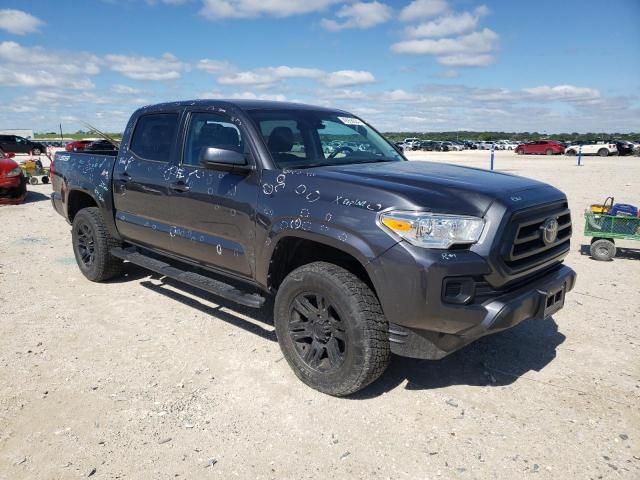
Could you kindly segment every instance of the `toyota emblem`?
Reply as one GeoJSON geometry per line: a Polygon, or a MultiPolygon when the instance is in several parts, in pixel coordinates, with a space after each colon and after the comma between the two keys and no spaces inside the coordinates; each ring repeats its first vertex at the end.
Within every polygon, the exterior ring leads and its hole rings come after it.
{"type": "Polygon", "coordinates": [[[553,218],[547,218],[541,227],[542,231],[542,238],[545,245],[549,245],[555,242],[557,238],[558,232],[558,224],[557,219],[553,218]]]}

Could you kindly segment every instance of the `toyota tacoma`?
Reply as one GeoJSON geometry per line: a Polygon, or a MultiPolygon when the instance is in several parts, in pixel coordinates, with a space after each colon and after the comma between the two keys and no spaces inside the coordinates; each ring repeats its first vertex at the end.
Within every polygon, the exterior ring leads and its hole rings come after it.
{"type": "Polygon", "coordinates": [[[77,264],[86,278],[99,283],[119,275],[126,261],[248,307],[260,308],[272,296],[275,331],[284,356],[296,375],[309,386],[334,396],[346,396],[367,386],[385,371],[392,353],[416,358],[439,359],[483,336],[515,326],[524,320],[548,318],[564,306],[565,294],[573,288],[577,274],[562,262],[569,251],[572,224],[566,196],[560,190],[541,182],[507,174],[438,163],[407,160],[400,151],[361,118],[340,110],[281,102],[200,100],[159,104],[138,109],[130,118],[116,152],[57,152],[51,170],[54,208],[72,225],[71,240],[77,264]]]}

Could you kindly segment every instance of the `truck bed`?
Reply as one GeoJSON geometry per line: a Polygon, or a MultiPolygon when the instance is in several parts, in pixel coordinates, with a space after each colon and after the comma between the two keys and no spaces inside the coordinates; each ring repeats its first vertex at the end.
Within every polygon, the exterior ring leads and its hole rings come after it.
{"type": "Polygon", "coordinates": [[[52,191],[52,202],[55,209],[70,221],[69,208],[69,192],[73,190],[83,192],[93,198],[100,208],[104,208],[111,213],[113,209],[113,201],[111,183],[117,152],[57,152],[54,157],[53,166],[51,170],[52,191]]]}

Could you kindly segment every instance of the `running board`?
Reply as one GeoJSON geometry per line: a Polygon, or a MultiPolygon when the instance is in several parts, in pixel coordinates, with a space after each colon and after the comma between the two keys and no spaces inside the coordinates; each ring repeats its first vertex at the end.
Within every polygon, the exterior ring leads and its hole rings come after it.
{"type": "Polygon", "coordinates": [[[124,249],[118,247],[110,250],[111,255],[167,277],[171,278],[180,282],[197,288],[226,299],[251,308],[261,308],[265,302],[265,298],[258,294],[250,294],[242,291],[226,283],[198,274],[176,268],[167,263],[142,254],[136,250],[132,249],[124,249]]]}

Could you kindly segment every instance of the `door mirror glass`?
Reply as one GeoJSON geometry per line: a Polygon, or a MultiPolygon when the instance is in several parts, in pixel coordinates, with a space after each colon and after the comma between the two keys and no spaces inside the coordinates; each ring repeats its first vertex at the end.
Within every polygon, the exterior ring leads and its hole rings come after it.
{"type": "Polygon", "coordinates": [[[200,158],[200,164],[204,166],[213,168],[223,166],[227,166],[231,167],[236,166],[246,166],[247,162],[244,154],[233,150],[214,147],[208,147],[203,149],[200,158]]]}

